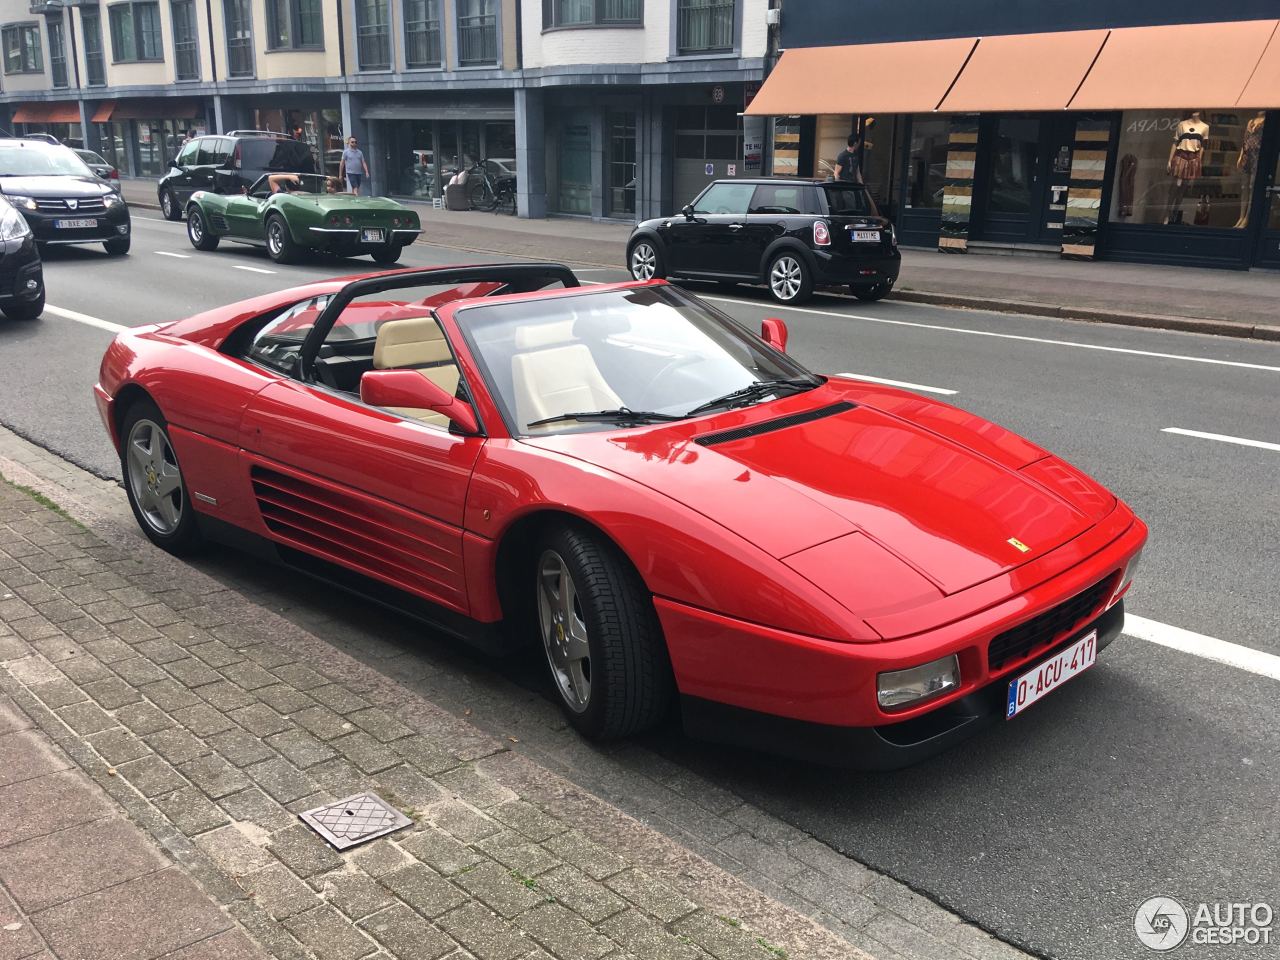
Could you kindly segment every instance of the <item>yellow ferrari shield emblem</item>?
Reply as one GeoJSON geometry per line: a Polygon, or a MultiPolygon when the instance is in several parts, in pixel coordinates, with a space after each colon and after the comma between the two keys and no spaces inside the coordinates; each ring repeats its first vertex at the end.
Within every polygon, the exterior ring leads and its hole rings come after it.
{"type": "Polygon", "coordinates": [[[1022,553],[1028,553],[1031,548],[1016,538],[1011,537],[1006,542],[1013,546],[1022,553]]]}

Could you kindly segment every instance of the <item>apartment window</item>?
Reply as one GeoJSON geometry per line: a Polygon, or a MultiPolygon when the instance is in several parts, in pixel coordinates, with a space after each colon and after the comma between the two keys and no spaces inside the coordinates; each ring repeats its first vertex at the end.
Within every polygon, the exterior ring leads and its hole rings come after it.
{"type": "Polygon", "coordinates": [[[356,25],[358,62],[360,70],[379,70],[388,69],[391,64],[391,45],[388,4],[385,0],[356,0],[356,25]]]}
{"type": "Polygon", "coordinates": [[[248,78],[254,76],[254,58],[252,40],[252,13],[250,0],[224,0],[224,16],[227,41],[228,77],[233,78],[248,78]]]}
{"type": "Polygon", "coordinates": [[[733,50],[736,0],[677,0],[677,49],[680,54],[690,54],[728,52],[733,50]]]}
{"type": "Polygon", "coordinates": [[[458,0],[458,61],[460,66],[497,64],[497,26],[495,10],[495,0],[458,0]]]}
{"type": "Polygon", "coordinates": [[[601,25],[622,25],[641,24],[643,0],[544,0],[543,7],[544,28],[601,25]]]}
{"type": "Polygon", "coordinates": [[[97,10],[90,10],[81,8],[81,19],[86,67],[87,86],[105,86],[104,54],[103,49],[100,16],[97,10]]]}
{"type": "Polygon", "coordinates": [[[54,88],[64,88],[68,86],[68,78],[65,49],[64,32],[64,25],[61,19],[49,19],[47,23],[50,66],[52,78],[52,84],[54,88]]]}
{"type": "Polygon", "coordinates": [[[439,0],[404,0],[406,63],[409,68],[417,68],[438,66],[442,63],[441,29],[439,11],[439,0]]]}
{"type": "Polygon", "coordinates": [[[42,51],[39,27],[37,23],[8,25],[3,28],[4,73],[9,74],[43,73],[42,51]]]}
{"type": "Polygon", "coordinates": [[[323,48],[322,15],[321,0],[267,0],[268,45],[269,49],[282,49],[323,48]]]}
{"type": "Polygon", "coordinates": [[[196,80],[200,78],[198,40],[194,0],[173,0],[171,6],[176,80],[181,81],[196,80]]]}
{"type": "Polygon", "coordinates": [[[157,2],[133,2],[117,4],[108,8],[113,58],[115,62],[163,61],[163,54],[160,26],[159,7],[157,2]]]}

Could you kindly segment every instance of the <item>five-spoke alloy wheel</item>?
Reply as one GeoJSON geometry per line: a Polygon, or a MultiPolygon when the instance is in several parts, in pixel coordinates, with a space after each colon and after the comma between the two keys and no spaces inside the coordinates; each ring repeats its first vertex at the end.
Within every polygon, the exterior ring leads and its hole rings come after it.
{"type": "Polygon", "coordinates": [[[563,558],[553,548],[544,551],[538,564],[538,615],[542,638],[552,675],[564,704],[575,713],[582,713],[589,705],[591,694],[591,658],[586,625],[575,582],[563,558]]]}
{"type": "Polygon", "coordinates": [[[151,401],[139,400],[127,410],[122,427],[121,464],[130,505],[143,532],[157,545],[175,552],[182,552],[196,545],[201,538],[190,506],[187,487],[163,417],[151,401]]]}

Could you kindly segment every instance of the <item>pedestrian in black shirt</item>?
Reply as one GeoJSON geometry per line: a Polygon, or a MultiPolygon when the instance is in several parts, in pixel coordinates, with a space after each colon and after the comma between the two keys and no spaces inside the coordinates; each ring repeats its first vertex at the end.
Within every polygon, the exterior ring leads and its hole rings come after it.
{"type": "Polygon", "coordinates": [[[860,181],[861,149],[861,139],[856,135],[850,135],[847,142],[848,149],[841,151],[837,158],[835,172],[835,180],[854,182],[860,181]]]}

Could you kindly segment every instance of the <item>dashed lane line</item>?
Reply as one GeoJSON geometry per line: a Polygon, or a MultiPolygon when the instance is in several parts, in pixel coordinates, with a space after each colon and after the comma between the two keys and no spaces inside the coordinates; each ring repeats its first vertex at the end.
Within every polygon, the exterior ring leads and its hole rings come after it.
{"type": "Polygon", "coordinates": [[[65,319],[114,333],[118,333],[130,328],[126,326],[52,305],[46,304],[43,312],[65,319]]]}
{"type": "Polygon", "coordinates": [[[156,255],[169,257],[173,258],[188,259],[192,256],[187,254],[182,254],[166,251],[152,251],[156,255]]]}
{"type": "Polygon", "coordinates": [[[1161,432],[1172,434],[1216,441],[1276,451],[1280,451],[1280,443],[1275,443],[1187,429],[1174,427],[1162,428],[1161,432]]]}
{"type": "Polygon", "coordinates": [[[909,382],[890,379],[849,372],[839,373],[838,376],[913,390],[948,396],[956,395],[958,391],[952,389],[936,387],[909,382]]]}
{"type": "Polygon", "coordinates": [[[1280,656],[1204,635],[1131,614],[1126,613],[1123,631],[1127,635],[1272,679],[1280,681],[1280,656]]]}
{"type": "Polygon", "coordinates": [[[243,265],[232,265],[233,269],[236,269],[248,272],[271,275],[276,273],[277,271],[258,267],[243,265]]]}

